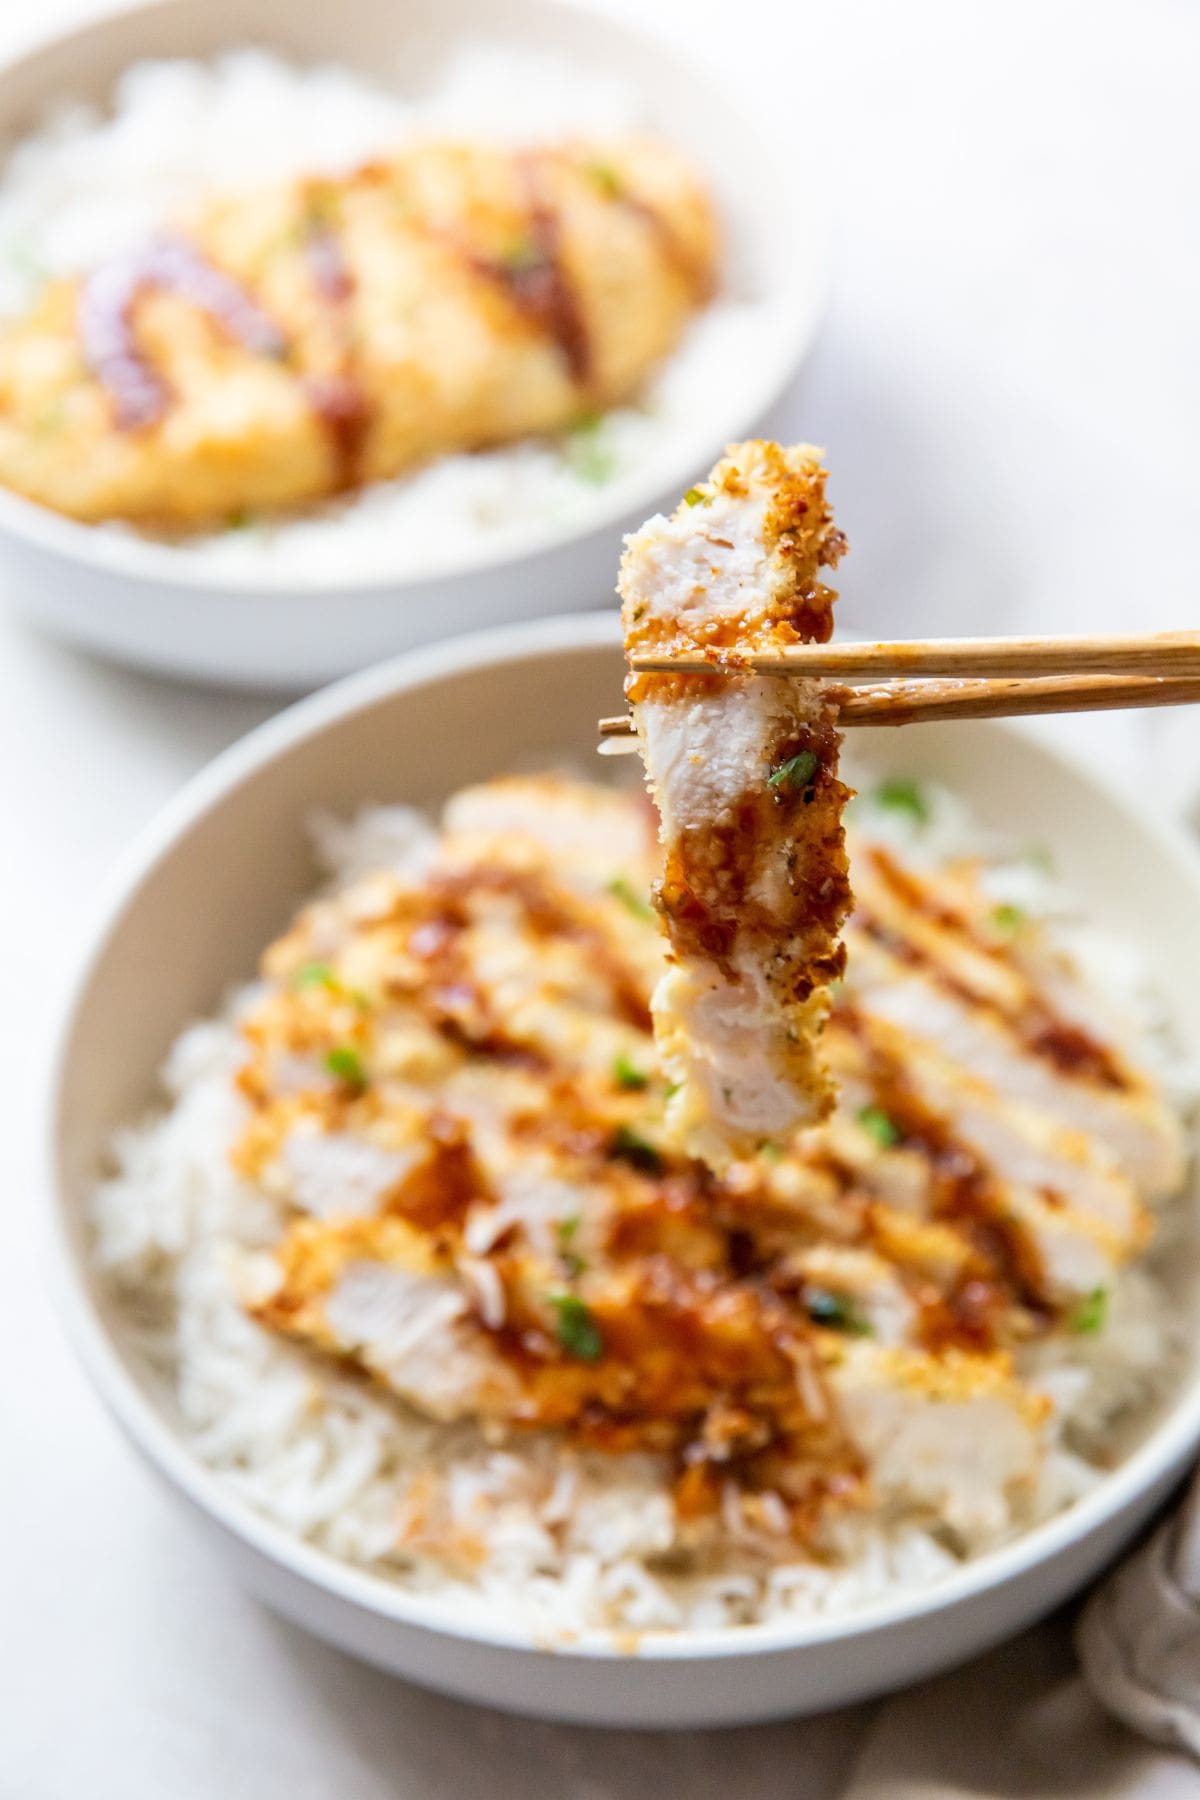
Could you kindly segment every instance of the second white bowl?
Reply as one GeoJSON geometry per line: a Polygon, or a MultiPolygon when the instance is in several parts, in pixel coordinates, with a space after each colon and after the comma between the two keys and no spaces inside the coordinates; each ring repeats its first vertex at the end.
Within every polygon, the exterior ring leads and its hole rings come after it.
{"type": "Polygon", "coordinates": [[[256,44],[298,64],[336,63],[409,93],[465,46],[549,52],[635,91],[645,122],[690,155],[712,184],[725,227],[724,278],[738,296],[762,302],[752,358],[724,371],[719,392],[701,396],[694,418],[666,444],[597,491],[594,505],[568,522],[534,521],[494,548],[479,540],[422,569],[398,554],[395,568],[355,575],[347,554],[346,573],[209,563],[160,543],[75,523],[0,489],[0,581],[7,596],[40,624],[90,649],[161,672],[243,686],[292,690],[309,687],[408,647],[460,632],[603,602],[612,592],[621,535],[689,485],[729,440],[745,435],[783,390],[813,339],[825,287],[828,230],[819,210],[820,182],[795,180],[789,133],[778,118],[769,127],[723,83],[646,30],[560,0],[444,0],[434,9],[418,0],[342,0],[336,8],[297,6],[286,0],[153,0],[70,33],[0,72],[0,137],[12,143],[50,107],[70,98],[105,103],[124,68],[148,57],[208,58],[235,45],[256,44]]]}

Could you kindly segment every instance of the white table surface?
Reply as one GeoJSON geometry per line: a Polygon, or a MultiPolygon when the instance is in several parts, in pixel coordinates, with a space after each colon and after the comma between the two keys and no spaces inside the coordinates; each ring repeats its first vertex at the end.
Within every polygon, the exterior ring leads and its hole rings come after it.
{"type": "MultiPolygon", "coordinates": [[[[660,19],[717,48],[732,79],[755,80],[763,42],[791,105],[810,118],[842,188],[842,246],[833,310],[814,359],[774,427],[828,446],[839,513],[854,542],[844,581],[845,622],[899,631],[1196,624],[1196,479],[1200,469],[1199,242],[1200,138],[1195,122],[1200,11],[1177,0],[1018,0],[984,9],[954,0],[844,0],[838,5],[659,0],[660,19]]],[[[867,1709],[807,1723],[678,1739],[616,1736],[513,1721],[409,1689],[314,1643],[245,1599],[115,1437],[63,1345],[40,1284],[33,1130],[41,1048],[67,941],[115,852],[192,770],[271,710],[267,702],[187,691],[91,663],[38,638],[0,610],[0,800],[7,852],[0,904],[6,998],[0,1066],[8,1106],[0,1239],[0,1800],[455,1800],[475,1794],[596,1800],[686,1793],[691,1800],[837,1794],[861,1740],[867,1709]]],[[[1188,761],[1200,768],[1200,722],[1081,720],[1054,726],[1108,763],[1113,779],[1167,790],[1188,761]]],[[[0,51],[92,9],[79,0],[0,1],[0,51]]]]}

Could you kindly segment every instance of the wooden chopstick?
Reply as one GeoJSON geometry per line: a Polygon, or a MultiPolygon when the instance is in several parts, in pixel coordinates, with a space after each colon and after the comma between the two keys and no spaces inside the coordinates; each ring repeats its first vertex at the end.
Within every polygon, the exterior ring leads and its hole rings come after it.
{"type": "MultiPolygon", "coordinates": [[[[1026,680],[1012,678],[946,682],[916,681],[831,689],[838,702],[840,724],[857,726],[896,726],[904,724],[1191,704],[1200,704],[1200,676],[1161,677],[1141,676],[1083,675],[1026,680]]],[[[628,714],[599,720],[600,737],[615,751],[616,743],[626,739],[632,749],[635,740],[632,721],[628,714]]]]}
{"type": "MultiPolygon", "coordinates": [[[[1171,677],[1200,676],[1200,632],[1175,632],[1155,635],[952,638],[919,641],[809,644],[749,655],[742,664],[762,674],[837,677],[1040,677],[1097,673],[1171,677]]],[[[722,665],[698,656],[634,656],[629,666],[636,672],[722,673],[722,665]]]]}
{"type": "Polygon", "coordinates": [[[876,726],[1164,706],[1200,703],[1200,678],[1192,676],[1168,677],[1085,675],[1053,677],[1033,680],[1001,679],[940,683],[902,682],[849,689],[838,711],[841,723],[876,726]]]}

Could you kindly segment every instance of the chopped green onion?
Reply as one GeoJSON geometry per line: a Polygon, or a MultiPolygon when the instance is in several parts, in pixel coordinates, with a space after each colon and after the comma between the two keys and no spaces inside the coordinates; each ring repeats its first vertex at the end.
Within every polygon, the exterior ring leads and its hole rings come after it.
{"type": "Polygon", "coordinates": [[[332,1048],[326,1053],[325,1064],[328,1071],[349,1087],[361,1089],[366,1086],[366,1072],[361,1056],[353,1046],[339,1045],[332,1048]]]}
{"type": "Polygon", "coordinates": [[[623,192],[623,184],[617,171],[610,165],[602,163],[595,163],[588,166],[588,173],[599,190],[608,198],[619,198],[623,192]]]}
{"type": "Polygon", "coordinates": [[[43,410],[39,412],[34,422],[34,431],[40,435],[51,435],[61,430],[66,420],[66,411],[62,398],[56,398],[49,402],[43,410]]]}
{"type": "Polygon", "coordinates": [[[908,814],[915,823],[926,824],[930,817],[929,802],[919,784],[912,778],[895,777],[884,780],[877,785],[873,793],[874,802],[885,809],[908,814]]]}
{"type": "Polygon", "coordinates": [[[661,1153],[647,1140],[628,1126],[622,1125],[614,1132],[610,1148],[612,1155],[627,1162],[645,1174],[658,1174],[662,1167],[661,1153]]]}
{"type": "Polygon", "coordinates": [[[240,508],[229,512],[225,522],[225,529],[229,532],[238,532],[250,528],[254,522],[253,516],[249,510],[244,508],[240,508]]]}
{"type": "Polygon", "coordinates": [[[581,1215],[573,1214],[560,1220],[557,1225],[556,1232],[560,1257],[569,1277],[574,1278],[583,1272],[586,1266],[585,1261],[572,1246],[581,1223],[581,1215]]]}
{"type": "Polygon", "coordinates": [[[784,1153],[780,1146],[770,1140],[766,1140],[759,1145],[758,1153],[765,1161],[776,1163],[782,1161],[784,1153]]]}
{"type": "Polygon", "coordinates": [[[545,259],[535,242],[529,238],[523,238],[515,241],[502,252],[500,262],[507,272],[517,275],[530,272],[541,267],[545,259]]]}
{"type": "Polygon", "coordinates": [[[804,750],[786,761],[773,771],[768,778],[768,786],[774,789],[785,788],[793,792],[801,792],[809,786],[819,767],[819,757],[811,750],[804,750]]]}
{"type": "Polygon", "coordinates": [[[571,469],[580,479],[592,486],[600,487],[610,481],[616,471],[616,459],[612,452],[595,445],[586,445],[573,449],[567,458],[571,469]]]}
{"type": "Polygon", "coordinates": [[[1003,902],[993,908],[991,916],[992,924],[997,930],[1008,933],[1016,931],[1024,922],[1025,914],[1022,908],[1011,902],[1003,902]]]}
{"type": "Polygon", "coordinates": [[[50,273],[30,239],[12,239],[4,247],[5,258],[12,268],[26,280],[43,285],[50,279],[50,273]]]}
{"type": "Polygon", "coordinates": [[[859,1335],[872,1335],[873,1329],[869,1319],[855,1300],[847,1294],[818,1287],[808,1287],[805,1292],[804,1303],[809,1316],[813,1323],[859,1335]]]}
{"type": "Polygon", "coordinates": [[[622,1052],[615,1057],[613,1068],[614,1077],[620,1087],[634,1091],[644,1090],[649,1084],[649,1077],[641,1070],[622,1052]]]}
{"type": "Polygon", "coordinates": [[[602,1335],[589,1307],[574,1293],[549,1294],[548,1299],[557,1314],[556,1334],[559,1344],[571,1357],[586,1362],[596,1362],[602,1356],[604,1347],[602,1335]]]}
{"type": "Polygon", "coordinates": [[[710,504],[712,496],[705,493],[702,488],[693,486],[688,489],[683,497],[686,504],[690,507],[710,504]]]}
{"type": "Polygon", "coordinates": [[[650,920],[654,916],[649,902],[638,893],[626,877],[617,874],[607,884],[608,892],[621,901],[630,913],[640,919],[650,920]]]}
{"type": "Polygon", "coordinates": [[[860,1109],[857,1116],[858,1122],[862,1128],[874,1141],[878,1146],[885,1149],[895,1146],[900,1140],[902,1134],[898,1126],[883,1109],[869,1104],[860,1109]]]}
{"type": "Polygon", "coordinates": [[[342,221],[343,211],[339,195],[336,189],[330,188],[315,196],[315,203],[310,201],[310,219],[318,225],[328,228],[336,228],[342,221]]]}
{"type": "Polygon", "coordinates": [[[681,1089],[682,1084],[677,1082],[667,1082],[664,1090],[666,1099],[669,1100],[675,1096],[681,1089]]]}
{"type": "Polygon", "coordinates": [[[327,963],[316,961],[303,964],[293,976],[291,986],[298,991],[313,987],[332,987],[336,985],[336,978],[332,969],[327,963]]]}
{"type": "Polygon", "coordinates": [[[567,447],[567,462],[572,471],[586,482],[598,486],[610,480],[616,470],[617,460],[611,448],[599,435],[605,417],[599,413],[589,413],[581,416],[573,428],[567,447]]]}
{"type": "Polygon", "coordinates": [[[1104,1287],[1097,1287],[1078,1304],[1069,1321],[1070,1330],[1078,1335],[1092,1335],[1100,1332],[1106,1324],[1110,1292],[1104,1287]]]}

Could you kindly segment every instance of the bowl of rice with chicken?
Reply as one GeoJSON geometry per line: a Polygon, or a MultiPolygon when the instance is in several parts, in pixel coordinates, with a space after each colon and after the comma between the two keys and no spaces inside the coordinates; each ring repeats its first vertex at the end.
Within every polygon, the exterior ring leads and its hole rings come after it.
{"type": "Polygon", "coordinates": [[[550,0],[457,0],[437,8],[353,0],[335,10],[155,0],[85,26],[0,71],[0,532],[9,590],[42,624],[92,648],[164,672],[258,687],[307,687],[434,637],[601,602],[619,536],[777,400],[813,339],[827,274],[825,191],[778,110],[753,111],[720,80],[641,27],[550,0]]]}
{"type": "MultiPolygon", "coordinates": [[[[655,1034],[667,948],[651,893],[664,879],[654,811],[631,763],[595,759],[595,723],[619,695],[623,663],[611,617],[527,625],[420,652],[300,704],[218,760],[154,825],[107,896],[61,1038],[49,1113],[59,1284],[76,1344],[105,1401],[266,1602],[364,1657],[448,1691],[547,1716],[654,1725],[745,1720],[833,1705],[942,1667],[1042,1614],[1096,1572],[1167,1493],[1200,1436],[1200,1387],[1192,1328],[1198,1233],[1189,1171],[1200,947],[1200,876],[1189,848],[1020,730],[991,723],[860,733],[843,756],[851,911],[815,1041],[836,1103],[820,1122],[729,1139],[721,1157],[693,1155],[675,1117],[690,1078],[655,1034]]],[[[816,777],[807,762],[783,812],[799,820],[816,777]]]]}

